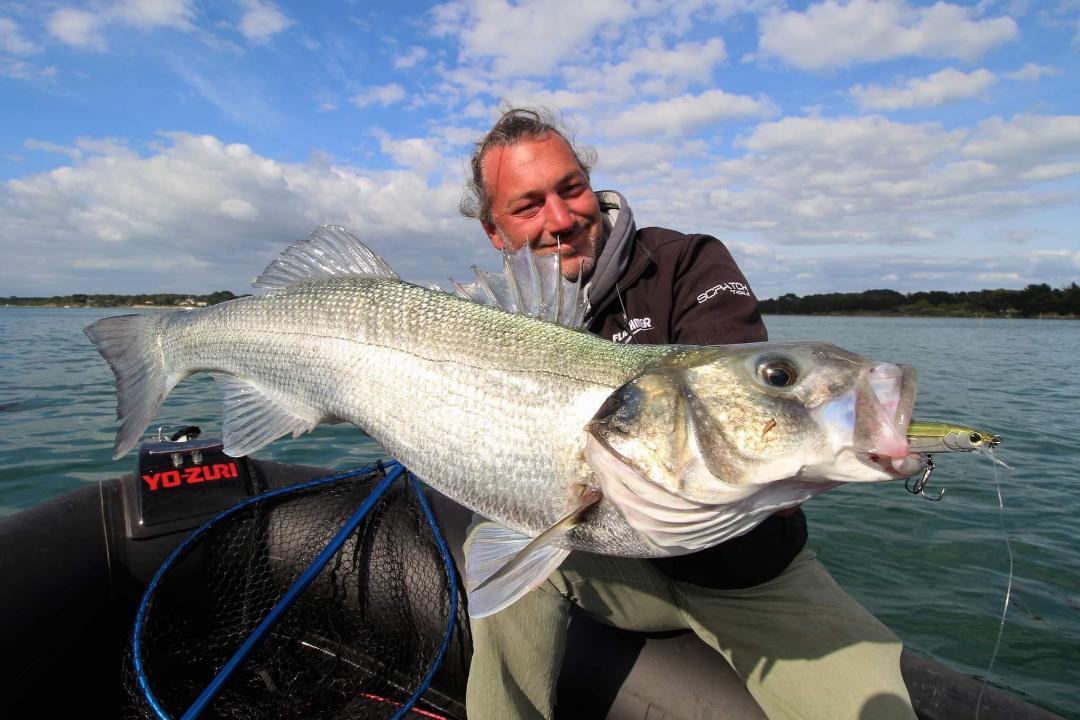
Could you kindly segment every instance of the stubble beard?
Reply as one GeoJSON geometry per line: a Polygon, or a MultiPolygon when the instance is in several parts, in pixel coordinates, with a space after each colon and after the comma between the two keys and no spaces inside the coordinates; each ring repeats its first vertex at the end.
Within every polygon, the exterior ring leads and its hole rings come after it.
{"type": "MultiPolygon", "coordinates": [[[[571,237],[583,232],[587,233],[583,243],[579,248],[583,255],[575,251],[574,256],[566,260],[560,259],[560,268],[565,279],[571,282],[576,282],[580,276],[583,282],[591,276],[602,248],[604,236],[603,222],[596,221],[586,228],[581,227],[586,223],[579,223],[575,230],[571,232],[571,237]]],[[[534,251],[546,248],[555,248],[560,244],[557,238],[553,238],[548,242],[532,243],[534,251]]],[[[496,226],[496,231],[503,243],[504,247],[511,248],[517,246],[502,229],[496,226]]]]}

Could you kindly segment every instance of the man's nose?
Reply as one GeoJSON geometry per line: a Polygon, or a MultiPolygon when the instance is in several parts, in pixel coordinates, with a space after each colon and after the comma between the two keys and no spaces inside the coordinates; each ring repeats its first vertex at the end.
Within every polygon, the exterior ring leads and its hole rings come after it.
{"type": "Polygon", "coordinates": [[[546,215],[545,230],[552,235],[569,233],[574,228],[575,222],[572,212],[566,202],[557,195],[547,201],[545,208],[546,215]]]}

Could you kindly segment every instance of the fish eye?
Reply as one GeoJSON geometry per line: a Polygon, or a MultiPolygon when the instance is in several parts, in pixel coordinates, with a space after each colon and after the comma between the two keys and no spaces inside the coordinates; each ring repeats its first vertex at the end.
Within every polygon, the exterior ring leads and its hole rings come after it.
{"type": "Polygon", "coordinates": [[[978,432],[972,432],[969,437],[969,441],[974,445],[980,444],[983,440],[982,435],[978,432]]]}
{"type": "Polygon", "coordinates": [[[758,368],[758,374],[762,381],[768,386],[778,388],[787,387],[795,383],[798,378],[798,375],[794,367],[786,361],[774,358],[765,361],[760,364],[758,368]]]}

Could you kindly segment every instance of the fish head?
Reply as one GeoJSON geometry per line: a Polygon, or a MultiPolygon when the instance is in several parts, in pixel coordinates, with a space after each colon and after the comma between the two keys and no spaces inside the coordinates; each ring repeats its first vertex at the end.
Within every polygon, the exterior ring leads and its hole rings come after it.
{"type": "Polygon", "coordinates": [[[697,513],[737,503],[769,511],[796,504],[839,483],[881,481],[909,476],[921,469],[922,457],[909,451],[905,430],[910,422],[916,387],[915,370],[909,366],[875,362],[831,345],[819,343],[761,343],[735,346],[682,348],[613,392],[588,425],[587,460],[597,474],[606,493],[622,508],[632,505],[630,512],[659,513],[691,505],[697,513]]]}

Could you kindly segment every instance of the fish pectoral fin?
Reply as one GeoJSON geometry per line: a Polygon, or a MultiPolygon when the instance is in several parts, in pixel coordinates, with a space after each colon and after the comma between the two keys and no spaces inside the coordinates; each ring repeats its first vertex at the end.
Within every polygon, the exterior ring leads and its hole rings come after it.
{"type": "Polygon", "coordinates": [[[554,545],[553,541],[578,524],[586,512],[601,499],[600,492],[593,490],[582,495],[581,502],[560,520],[534,539],[493,522],[483,523],[474,531],[466,553],[466,587],[468,591],[470,616],[479,618],[498,612],[541,584],[563,561],[571,551],[554,545]]]}
{"type": "Polygon", "coordinates": [[[320,423],[321,419],[296,408],[288,408],[271,398],[252,382],[234,376],[217,373],[211,373],[224,392],[223,405],[223,440],[225,453],[234,457],[249,455],[289,432],[295,437],[311,430],[320,423]]]}

